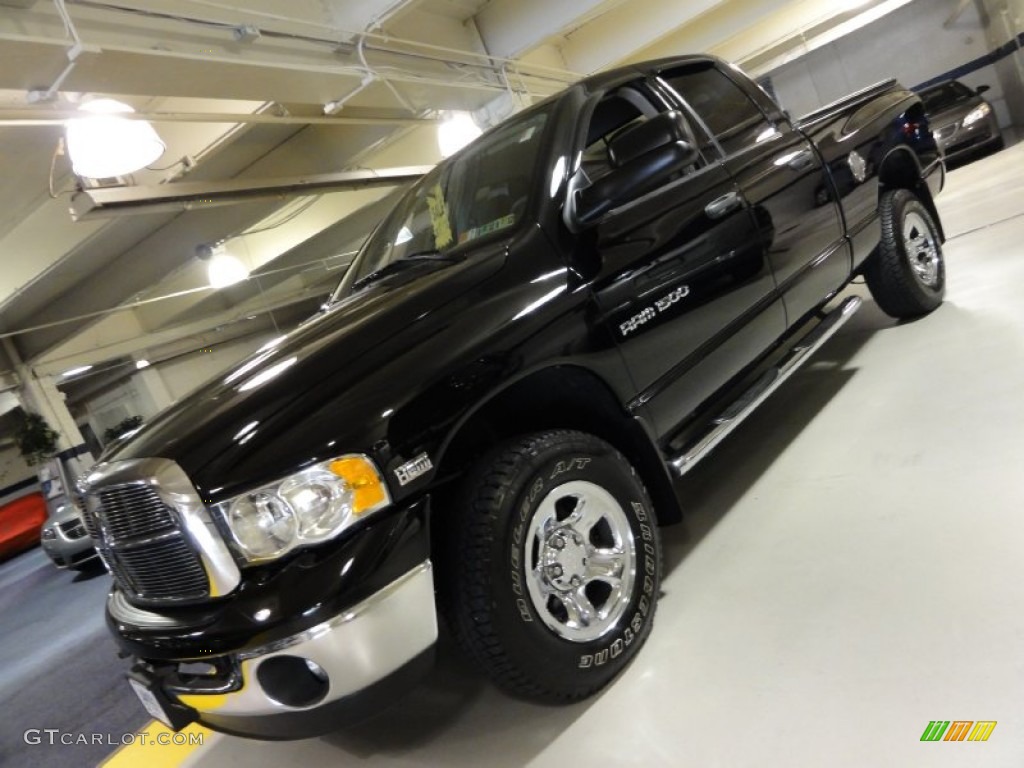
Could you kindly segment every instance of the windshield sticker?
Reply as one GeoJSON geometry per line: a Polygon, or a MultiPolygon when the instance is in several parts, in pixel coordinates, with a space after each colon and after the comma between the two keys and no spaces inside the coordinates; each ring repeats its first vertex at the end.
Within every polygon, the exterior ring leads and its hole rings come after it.
{"type": "Polygon", "coordinates": [[[460,244],[499,230],[512,226],[515,221],[515,214],[509,214],[488,223],[461,233],[459,239],[460,244]]]}
{"type": "Polygon", "coordinates": [[[452,244],[453,238],[448,209],[440,183],[438,183],[426,194],[426,202],[429,211],[435,242],[435,246],[439,251],[452,244]]]}

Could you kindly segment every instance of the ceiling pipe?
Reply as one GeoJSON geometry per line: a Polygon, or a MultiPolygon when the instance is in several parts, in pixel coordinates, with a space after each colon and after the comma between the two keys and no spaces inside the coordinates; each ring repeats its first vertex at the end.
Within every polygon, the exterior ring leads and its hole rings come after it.
{"type": "MultiPolygon", "coordinates": [[[[124,312],[197,293],[212,293],[215,289],[208,285],[202,285],[197,287],[184,289],[161,295],[137,299],[109,308],[81,314],[14,330],[5,330],[0,333],[0,341],[5,347],[9,344],[13,347],[15,338],[43,330],[73,323],[79,323],[119,312],[124,312]]],[[[246,280],[278,274],[295,274],[316,265],[322,267],[328,272],[341,270],[347,268],[357,252],[349,251],[329,257],[320,258],[287,267],[275,269],[260,269],[258,274],[251,274],[246,280]]],[[[230,316],[237,319],[244,319],[258,312],[263,312],[265,308],[241,307],[237,306],[215,316],[218,318],[230,316]]],[[[305,300],[319,291],[318,286],[311,286],[282,299],[290,302],[305,300]]],[[[211,328],[224,323],[221,319],[204,318],[189,325],[211,321],[211,328]]],[[[78,359],[82,353],[52,360],[60,361],[78,359]]]]}
{"type": "MultiPolygon", "coordinates": [[[[526,69],[563,76],[569,81],[578,80],[582,75],[572,71],[535,63],[525,63],[513,58],[481,54],[436,44],[400,38],[382,32],[378,33],[372,31],[374,27],[378,27],[393,16],[407,4],[407,0],[400,0],[395,5],[378,15],[362,33],[335,27],[325,27],[333,32],[354,37],[360,34],[384,43],[396,43],[447,54],[455,54],[469,58],[475,58],[481,61],[480,66],[493,69],[492,62],[505,63],[520,69],[526,69]]],[[[207,0],[182,0],[189,4],[313,28],[319,31],[325,28],[324,24],[278,14],[207,0]]],[[[70,0],[77,4],[89,4],[99,8],[108,4],[93,0],[70,0]]],[[[404,52],[384,47],[368,46],[370,50],[399,54],[404,52]]],[[[323,42],[336,42],[313,38],[308,39],[323,42]]],[[[442,58],[435,56],[435,60],[445,62],[442,58]]]]}
{"type": "MultiPolygon", "coordinates": [[[[260,113],[135,112],[119,114],[123,119],[156,122],[189,123],[233,123],[256,124],[342,126],[361,125],[391,125],[396,127],[428,125],[440,122],[437,118],[423,117],[340,117],[319,115],[309,116],[260,113]]],[[[0,126],[30,126],[63,125],[66,120],[81,117],[81,113],[77,110],[31,107],[0,109],[0,126]]]]}
{"type": "MultiPolygon", "coordinates": [[[[190,3],[251,18],[261,18],[315,29],[321,33],[325,29],[344,37],[355,38],[360,36],[380,42],[375,45],[363,44],[366,51],[475,68],[498,76],[498,67],[504,63],[525,76],[551,80],[566,84],[579,80],[579,73],[545,65],[522,62],[511,58],[494,56],[435,44],[400,38],[370,30],[352,31],[300,19],[253,9],[202,0],[184,0],[190,3]],[[397,46],[416,49],[420,52],[410,51],[397,46]]],[[[93,0],[66,0],[73,5],[108,11],[140,15],[190,24],[224,26],[233,30],[239,24],[193,16],[175,15],[129,6],[93,0]]],[[[263,37],[294,40],[318,45],[327,45],[334,50],[347,43],[313,34],[293,34],[260,27],[263,37]]]]}
{"type": "Polygon", "coordinates": [[[29,103],[46,102],[56,99],[60,87],[77,66],[77,60],[83,49],[83,44],[76,28],[66,9],[64,0],[55,0],[55,5],[68,35],[71,39],[71,44],[66,52],[68,62],[64,69],[46,91],[33,90],[28,93],[29,103]]]}
{"type": "Polygon", "coordinates": [[[335,115],[343,109],[346,103],[371,85],[376,81],[376,77],[374,73],[368,72],[363,78],[360,84],[345,94],[324,104],[323,109],[324,115],[331,116],[335,115]]]}
{"type": "MultiPolygon", "coordinates": [[[[218,330],[240,325],[244,328],[248,324],[255,321],[258,315],[283,311],[306,302],[313,303],[327,295],[331,291],[314,286],[280,298],[256,308],[238,307],[195,321],[156,331],[144,337],[98,345],[88,351],[34,362],[31,368],[39,375],[57,375],[69,365],[82,365],[86,364],[101,365],[110,360],[129,355],[141,348],[155,349],[157,358],[163,358],[160,348],[178,343],[181,339],[214,332],[218,330]]],[[[301,314],[308,318],[316,311],[312,309],[301,314]]]]}
{"type": "Polygon", "coordinates": [[[147,186],[125,186],[86,188],[76,192],[71,201],[71,214],[75,221],[127,214],[184,211],[261,199],[294,197],[325,191],[337,191],[386,186],[395,186],[415,181],[431,170],[434,166],[408,166],[378,170],[369,169],[301,177],[257,180],[237,180],[222,182],[180,182],[147,186]]]}

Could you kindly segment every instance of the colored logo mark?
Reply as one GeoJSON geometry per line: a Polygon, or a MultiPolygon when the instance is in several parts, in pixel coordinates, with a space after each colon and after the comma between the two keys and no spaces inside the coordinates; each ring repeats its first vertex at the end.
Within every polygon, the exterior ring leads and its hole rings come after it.
{"type": "Polygon", "coordinates": [[[930,721],[920,739],[922,741],[987,741],[997,724],[997,721],[930,721]]]}

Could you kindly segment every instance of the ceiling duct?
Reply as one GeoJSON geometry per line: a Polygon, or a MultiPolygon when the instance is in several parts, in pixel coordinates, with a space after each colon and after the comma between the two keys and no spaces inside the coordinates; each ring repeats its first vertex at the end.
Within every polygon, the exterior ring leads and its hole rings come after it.
{"type": "Polygon", "coordinates": [[[149,186],[123,186],[80,190],[71,199],[71,213],[74,220],[101,218],[127,214],[183,211],[218,205],[225,205],[257,199],[294,197],[327,191],[334,191],[406,184],[418,179],[430,171],[434,166],[410,166],[375,170],[370,169],[292,178],[219,182],[182,182],[149,186]]]}

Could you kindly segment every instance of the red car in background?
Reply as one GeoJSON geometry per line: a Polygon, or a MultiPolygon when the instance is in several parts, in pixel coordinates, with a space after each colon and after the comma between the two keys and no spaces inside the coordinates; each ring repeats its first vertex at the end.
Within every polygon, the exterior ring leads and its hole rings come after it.
{"type": "Polygon", "coordinates": [[[40,541],[41,528],[47,517],[46,504],[41,493],[32,493],[0,506],[0,559],[4,559],[17,553],[37,545],[40,541]]]}

